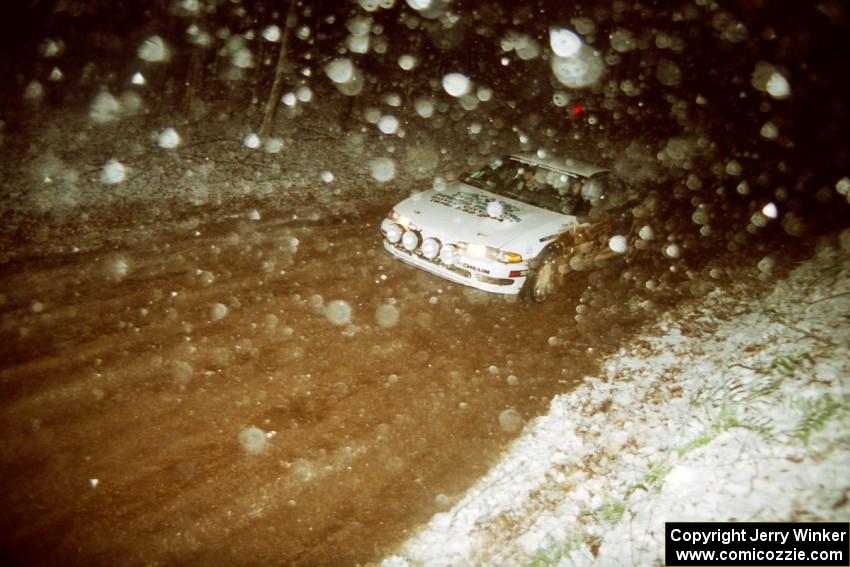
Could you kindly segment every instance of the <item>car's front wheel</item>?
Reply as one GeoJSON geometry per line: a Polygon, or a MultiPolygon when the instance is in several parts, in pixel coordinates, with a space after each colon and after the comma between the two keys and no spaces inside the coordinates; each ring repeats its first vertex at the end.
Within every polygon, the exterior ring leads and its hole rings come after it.
{"type": "Polygon", "coordinates": [[[558,255],[555,250],[550,248],[543,251],[532,261],[526,281],[521,291],[521,295],[522,299],[528,302],[543,302],[553,295],[559,284],[558,255]]]}

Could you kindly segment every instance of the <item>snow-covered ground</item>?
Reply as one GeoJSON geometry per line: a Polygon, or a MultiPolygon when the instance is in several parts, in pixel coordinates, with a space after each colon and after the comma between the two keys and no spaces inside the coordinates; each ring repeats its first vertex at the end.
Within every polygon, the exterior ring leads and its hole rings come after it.
{"type": "Polygon", "coordinates": [[[768,294],[757,298],[744,280],[678,307],[607,359],[599,376],[588,376],[582,386],[552,400],[549,414],[532,421],[503,457],[451,510],[437,515],[381,565],[388,567],[423,565],[662,565],[664,521],[842,521],[850,517],[850,324],[850,230],[845,230],[836,242],[822,241],[815,256],[796,268],[768,294]]]}

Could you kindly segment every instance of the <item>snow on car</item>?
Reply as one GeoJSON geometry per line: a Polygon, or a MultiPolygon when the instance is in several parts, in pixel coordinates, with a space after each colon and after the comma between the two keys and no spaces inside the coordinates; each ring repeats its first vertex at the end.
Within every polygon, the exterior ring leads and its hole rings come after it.
{"type": "Polygon", "coordinates": [[[457,283],[498,294],[522,294],[523,298],[541,301],[550,295],[570,265],[563,263],[561,236],[591,225],[590,219],[624,205],[628,194],[607,169],[572,159],[550,157],[541,158],[533,154],[516,154],[497,160],[441,188],[415,194],[396,205],[381,224],[385,250],[407,263],[457,283]]]}

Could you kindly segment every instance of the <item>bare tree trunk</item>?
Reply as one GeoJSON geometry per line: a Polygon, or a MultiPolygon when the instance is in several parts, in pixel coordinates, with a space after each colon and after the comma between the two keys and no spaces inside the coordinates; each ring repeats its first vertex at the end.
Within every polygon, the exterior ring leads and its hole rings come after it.
{"type": "Polygon", "coordinates": [[[263,107],[263,112],[265,112],[264,104],[265,96],[268,93],[269,83],[266,79],[265,74],[267,58],[271,58],[275,53],[279,53],[279,46],[277,49],[267,41],[260,41],[256,59],[258,63],[256,71],[252,74],[253,84],[252,105],[256,105],[259,108],[263,107]]]}
{"type": "MultiPolygon", "coordinates": [[[[190,47],[189,58],[186,71],[186,78],[184,86],[182,105],[181,111],[185,119],[191,120],[192,116],[192,109],[195,105],[195,101],[198,94],[203,91],[204,74],[206,59],[206,48],[201,45],[195,44],[190,47]]],[[[192,24],[199,29],[204,29],[204,18],[203,13],[198,13],[192,19],[192,24]]]]}
{"type": "MultiPolygon", "coordinates": [[[[416,59],[415,65],[420,65],[425,58],[422,52],[422,34],[416,34],[412,45],[409,52],[415,55],[416,59]]],[[[404,71],[403,87],[406,101],[410,103],[414,85],[413,77],[415,73],[408,71],[404,71]]]]}
{"type": "Polygon", "coordinates": [[[295,26],[296,20],[295,11],[297,0],[290,0],[289,6],[281,39],[278,61],[276,66],[275,75],[270,94],[266,102],[266,105],[259,133],[261,137],[266,137],[272,134],[278,106],[279,106],[284,83],[284,78],[290,66],[287,56],[287,46],[290,29],[295,26]]]}
{"type": "Polygon", "coordinates": [[[197,93],[201,91],[204,76],[203,75],[205,56],[204,48],[200,46],[194,46],[191,51],[188,69],[187,78],[182,110],[185,118],[191,119],[191,113],[197,93]]]}

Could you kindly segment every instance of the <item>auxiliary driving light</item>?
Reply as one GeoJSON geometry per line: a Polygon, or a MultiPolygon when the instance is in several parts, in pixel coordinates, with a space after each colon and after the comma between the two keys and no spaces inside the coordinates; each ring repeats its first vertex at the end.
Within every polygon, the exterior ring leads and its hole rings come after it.
{"type": "Polygon", "coordinates": [[[394,244],[399,242],[401,239],[404,231],[401,226],[388,220],[387,219],[384,229],[385,234],[388,241],[394,244]]]}
{"type": "Polygon", "coordinates": [[[407,250],[411,252],[415,250],[419,246],[420,242],[420,235],[414,231],[409,230],[404,232],[401,238],[402,246],[407,250]]]}
{"type": "Polygon", "coordinates": [[[449,244],[442,247],[439,254],[440,260],[445,264],[451,266],[457,261],[458,257],[458,248],[453,245],[449,244]]]}
{"type": "Polygon", "coordinates": [[[433,238],[428,238],[423,241],[421,247],[422,255],[428,259],[434,259],[439,255],[440,251],[440,243],[437,239],[433,238]]]}

